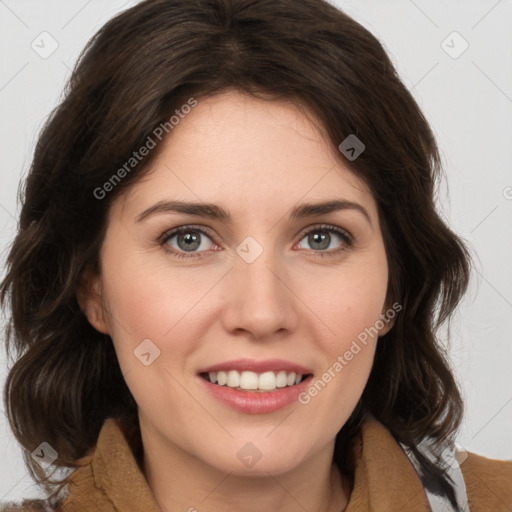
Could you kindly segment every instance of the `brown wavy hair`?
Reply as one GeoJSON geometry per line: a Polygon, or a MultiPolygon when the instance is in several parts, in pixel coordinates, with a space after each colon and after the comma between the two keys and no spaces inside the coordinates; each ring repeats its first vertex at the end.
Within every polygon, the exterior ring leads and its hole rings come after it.
{"type": "Polygon", "coordinates": [[[462,418],[463,404],[444,349],[435,332],[451,315],[467,287],[471,258],[462,241],[445,224],[435,209],[435,192],[442,170],[434,136],[418,105],[401,80],[380,42],[357,22],[324,0],[146,0],[114,17],[93,36],[82,53],[69,79],[62,102],[54,109],[39,136],[29,173],[20,194],[22,206],[18,231],[10,249],[0,293],[2,307],[10,306],[5,349],[13,359],[3,395],[11,428],[25,451],[24,459],[33,478],[48,491],[66,482],[47,475],[29,455],[44,439],[58,452],[57,467],[70,469],[95,443],[104,420],[111,416],[122,419],[140,462],[142,454],[136,404],[123,378],[110,338],[91,327],[77,302],[77,289],[85,268],[96,265],[111,203],[140,178],[159,152],[154,150],[100,200],[95,194],[163,122],[189,99],[210,96],[232,88],[259,97],[289,100],[313,115],[342,162],[369,185],[377,203],[389,266],[388,304],[398,301],[402,306],[392,329],[378,341],[372,373],[357,406],[336,437],[334,461],[350,479],[353,469],[348,453],[366,412],[370,412],[415,453],[427,474],[440,484],[453,502],[455,495],[442,467],[435,466],[415,448],[426,435],[440,443],[452,442],[462,418]],[[355,161],[347,161],[337,147],[349,134],[355,134],[367,147],[355,161]]]}

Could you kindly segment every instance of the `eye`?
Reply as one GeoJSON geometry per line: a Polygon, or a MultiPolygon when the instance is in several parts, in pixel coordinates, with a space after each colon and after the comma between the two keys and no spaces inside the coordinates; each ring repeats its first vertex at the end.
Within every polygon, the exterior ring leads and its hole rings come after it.
{"type": "Polygon", "coordinates": [[[186,258],[200,256],[194,253],[207,251],[215,245],[211,237],[202,229],[191,226],[182,226],[165,233],[159,243],[178,257],[186,258]]]}
{"type": "MultiPolygon", "coordinates": [[[[201,257],[202,253],[212,250],[218,250],[212,236],[207,233],[205,229],[193,226],[180,226],[163,234],[159,241],[160,245],[175,256],[179,258],[190,258],[201,257]]],[[[350,248],[353,243],[353,238],[347,231],[338,227],[329,225],[320,225],[306,231],[299,242],[298,247],[303,250],[302,241],[306,240],[315,256],[329,256],[337,254],[350,248]],[[332,247],[333,242],[336,245],[332,247]]]]}
{"type": "Polygon", "coordinates": [[[327,225],[321,225],[307,231],[299,242],[299,248],[301,248],[302,241],[305,240],[312,250],[318,253],[317,256],[322,256],[336,254],[351,247],[353,243],[353,238],[348,232],[335,226],[327,225]],[[335,248],[330,244],[335,243],[335,248]]]}

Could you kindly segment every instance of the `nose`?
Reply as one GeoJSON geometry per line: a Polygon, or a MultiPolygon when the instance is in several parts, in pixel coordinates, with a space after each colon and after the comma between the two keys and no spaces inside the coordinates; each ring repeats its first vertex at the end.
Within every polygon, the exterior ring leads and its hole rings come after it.
{"type": "Polygon", "coordinates": [[[222,310],[222,318],[225,329],[229,332],[239,334],[245,333],[252,338],[261,340],[296,330],[298,319],[298,309],[300,302],[299,298],[294,294],[290,276],[283,264],[279,264],[276,257],[272,256],[269,251],[265,251],[254,261],[249,263],[240,257],[236,257],[233,270],[228,274],[224,306],[222,310]]]}

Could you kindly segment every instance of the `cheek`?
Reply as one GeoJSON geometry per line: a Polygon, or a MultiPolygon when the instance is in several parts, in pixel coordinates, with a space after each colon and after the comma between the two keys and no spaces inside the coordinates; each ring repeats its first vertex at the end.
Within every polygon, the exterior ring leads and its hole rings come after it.
{"type": "Polygon", "coordinates": [[[191,421],[188,416],[192,411],[198,416],[182,384],[182,374],[189,372],[190,355],[197,347],[196,341],[200,339],[199,326],[194,320],[195,316],[204,314],[204,310],[198,302],[211,285],[202,281],[201,285],[178,279],[169,280],[157,267],[149,271],[141,265],[138,273],[126,263],[125,269],[118,267],[116,271],[110,273],[105,289],[110,315],[111,335],[119,363],[127,385],[140,409],[151,417],[159,417],[169,425],[169,431],[179,431],[177,417],[183,423],[191,421]],[[170,411],[173,411],[173,420],[171,423],[170,411]]]}
{"type": "Polygon", "coordinates": [[[305,302],[308,306],[322,321],[328,329],[331,335],[324,339],[332,341],[332,348],[341,349],[361,333],[375,326],[383,311],[387,288],[387,266],[385,257],[376,258],[364,265],[353,265],[342,267],[336,273],[318,273],[312,284],[311,279],[305,279],[303,296],[307,298],[305,302]]]}
{"type": "Polygon", "coordinates": [[[209,291],[221,278],[224,273],[223,269],[218,268],[207,273],[203,272],[180,271],[161,264],[147,264],[147,259],[138,255],[121,258],[120,254],[113,251],[105,255],[104,275],[109,277],[104,282],[104,290],[109,312],[111,333],[120,363],[126,370],[134,364],[134,353],[142,342],[149,339],[160,351],[158,363],[170,368],[174,365],[186,363],[186,356],[195,349],[195,341],[200,339],[200,331],[206,323],[214,321],[215,312],[211,310],[209,291]]]}
{"type": "Polygon", "coordinates": [[[378,330],[382,328],[381,318],[387,290],[387,263],[383,252],[374,259],[345,266],[333,275],[327,276],[317,275],[315,286],[308,289],[308,305],[328,330],[324,336],[318,336],[325,356],[323,371],[315,379],[300,400],[307,407],[315,408],[319,418],[331,425],[329,434],[336,433],[348,418],[356,405],[364,389],[372,368],[378,335],[378,330]]]}
{"type": "Polygon", "coordinates": [[[376,325],[381,313],[385,292],[373,294],[375,290],[368,294],[361,287],[343,287],[343,292],[326,304],[325,319],[330,331],[335,332],[321,338],[321,349],[325,357],[322,371],[313,380],[309,386],[299,398],[299,402],[308,410],[307,416],[314,419],[312,429],[317,432],[321,432],[324,440],[334,437],[351,415],[361,396],[368,380],[372,368],[378,336],[376,325]]]}

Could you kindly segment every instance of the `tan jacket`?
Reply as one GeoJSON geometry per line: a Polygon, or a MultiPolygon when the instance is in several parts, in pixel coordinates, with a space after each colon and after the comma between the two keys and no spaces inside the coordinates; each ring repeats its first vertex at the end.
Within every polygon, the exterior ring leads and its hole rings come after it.
{"type": "MultiPolygon", "coordinates": [[[[95,451],[77,461],[81,466],[70,475],[69,493],[61,508],[54,508],[46,502],[33,503],[31,509],[28,502],[18,506],[1,508],[0,512],[61,510],[67,512],[160,512],[150,489],[116,420],[108,418],[101,429],[95,451]]],[[[429,512],[429,506],[425,492],[411,462],[387,429],[375,419],[370,419],[363,424],[360,435],[353,447],[356,458],[356,467],[354,477],[354,486],[345,512],[429,512]]],[[[512,461],[492,460],[469,452],[467,459],[461,465],[469,502],[470,512],[512,512],[512,461]]]]}

